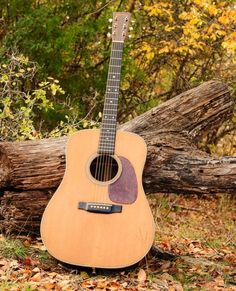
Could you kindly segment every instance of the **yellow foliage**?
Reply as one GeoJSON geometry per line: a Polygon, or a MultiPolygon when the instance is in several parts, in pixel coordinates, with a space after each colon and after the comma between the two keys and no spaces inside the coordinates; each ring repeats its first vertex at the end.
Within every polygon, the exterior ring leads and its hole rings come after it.
{"type": "Polygon", "coordinates": [[[159,54],[168,53],[170,51],[168,46],[166,46],[160,49],[159,48],[159,52],[158,50],[159,54]]]}
{"type": "Polygon", "coordinates": [[[222,43],[222,47],[226,49],[228,53],[232,54],[236,52],[236,32],[232,32],[222,43]]]}
{"type": "Polygon", "coordinates": [[[209,6],[208,4],[207,10],[210,15],[215,16],[218,12],[218,10],[215,5],[211,4],[209,6]]]}
{"type": "Polygon", "coordinates": [[[225,25],[229,24],[230,20],[227,15],[223,13],[218,19],[218,20],[221,24],[225,25]]]}
{"type": "Polygon", "coordinates": [[[175,28],[177,27],[173,26],[172,27],[168,25],[166,26],[165,26],[164,30],[168,32],[173,31],[171,30],[175,30],[175,28]]]}
{"type": "Polygon", "coordinates": [[[146,42],[144,42],[141,48],[141,50],[145,52],[146,53],[145,55],[148,60],[152,60],[154,58],[155,54],[150,45],[146,42]]]}
{"type": "Polygon", "coordinates": [[[171,13],[172,15],[171,6],[172,8],[172,3],[164,2],[157,2],[159,3],[150,6],[146,5],[144,6],[144,10],[148,11],[149,16],[171,16],[171,20],[172,18],[171,13]]]}

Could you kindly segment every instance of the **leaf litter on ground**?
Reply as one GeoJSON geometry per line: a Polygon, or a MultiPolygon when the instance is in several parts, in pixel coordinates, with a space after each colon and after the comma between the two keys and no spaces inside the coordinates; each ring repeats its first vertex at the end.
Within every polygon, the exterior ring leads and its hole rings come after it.
{"type": "Polygon", "coordinates": [[[155,245],[164,252],[176,254],[176,258],[172,260],[163,260],[150,254],[135,266],[127,269],[109,271],[107,275],[103,270],[96,270],[80,268],[72,269],[66,267],[51,257],[45,250],[40,238],[34,239],[29,237],[7,238],[0,236],[0,291],[43,291],[98,290],[104,290],[108,291],[123,290],[133,291],[146,290],[174,291],[191,290],[219,290],[236,291],[236,219],[235,215],[236,205],[235,197],[221,194],[205,197],[193,196],[156,194],[150,196],[149,201],[154,213],[156,224],[156,236],[155,245]]]}

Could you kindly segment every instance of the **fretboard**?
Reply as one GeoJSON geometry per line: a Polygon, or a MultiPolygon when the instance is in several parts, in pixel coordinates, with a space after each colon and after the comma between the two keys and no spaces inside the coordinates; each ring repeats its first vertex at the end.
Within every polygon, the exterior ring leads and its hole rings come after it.
{"type": "Polygon", "coordinates": [[[117,123],[117,117],[118,101],[120,80],[121,64],[123,48],[123,42],[112,42],[111,56],[110,59],[108,74],[106,89],[104,106],[102,122],[100,134],[98,152],[100,154],[114,154],[115,148],[116,129],[117,123]]]}

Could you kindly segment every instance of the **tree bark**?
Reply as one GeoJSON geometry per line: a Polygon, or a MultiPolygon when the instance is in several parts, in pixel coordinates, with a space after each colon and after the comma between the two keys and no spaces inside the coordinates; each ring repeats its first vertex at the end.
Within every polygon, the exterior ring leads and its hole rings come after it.
{"type": "MultiPolygon", "coordinates": [[[[146,193],[164,192],[187,193],[214,193],[219,192],[236,193],[236,157],[229,157],[215,158],[200,150],[197,146],[204,134],[219,127],[223,122],[230,119],[233,113],[233,101],[228,87],[218,81],[210,81],[181,94],[153,109],[120,126],[120,130],[132,131],[142,136],[148,145],[148,155],[144,171],[143,182],[146,193]]],[[[0,213],[2,217],[2,229],[6,232],[18,231],[22,233],[35,231],[37,234],[42,213],[47,202],[61,181],[65,167],[65,145],[68,137],[62,138],[8,143],[0,143],[0,176],[1,200],[0,213]]]]}

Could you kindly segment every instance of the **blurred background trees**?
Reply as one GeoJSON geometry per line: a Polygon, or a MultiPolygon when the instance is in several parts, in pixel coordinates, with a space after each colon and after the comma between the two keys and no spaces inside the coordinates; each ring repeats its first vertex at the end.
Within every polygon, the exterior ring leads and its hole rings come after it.
{"type": "MultiPolygon", "coordinates": [[[[188,0],[178,0],[152,1],[148,0],[104,1],[57,0],[53,1],[41,0],[0,0],[0,106],[1,140],[30,139],[65,134],[76,129],[96,126],[101,118],[109,59],[111,40],[107,36],[109,24],[108,19],[112,17],[112,11],[130,11],[134,20],[131,39],[126,40],[122,69],[122,79],[120,96],[119,121],[121,123],[138,115],[181,92],[212,78],[217,78],[230,85],[235,96],[236,89],[236,1],[188,0]]],[[[218,152],[216,145],[226,139],[225,152],[231,154],[235,149],[235,128],[236,120],[235,116],[233,121],[221,127],[219,131],[208,134],[204,147],[211,152],[218,152]]]]}

